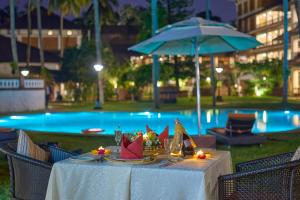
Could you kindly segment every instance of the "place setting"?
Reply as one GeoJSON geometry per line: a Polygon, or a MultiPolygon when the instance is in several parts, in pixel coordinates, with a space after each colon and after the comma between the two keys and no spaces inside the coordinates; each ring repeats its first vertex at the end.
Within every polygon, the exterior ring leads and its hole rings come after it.
{"type": "Polygon", "coordinates": [[[168,125],[159,135],[147,125],[145,132],[139,131],[132,133],[123,133],[119,128],[115,130],[115,139],[117,146],[110,146],[104,147],[100,146],[99,148],[92,150],[88,153],[81,155],[69,157],[69,161],[77,163],[92,162],[94,161],[111,165],[119,165],[138,166],[136,165],[151,167],[151,166],[166,167],[188,160],[195,162],[199,161],[204,161],[212,159],[213,155],[213,150],[209,149],[202,149],[198,148],[195,142],[188,134],[178,119],[175,119],[175,130],[174,135],[171,139],[169,136],[169,129],[168,125]]]}

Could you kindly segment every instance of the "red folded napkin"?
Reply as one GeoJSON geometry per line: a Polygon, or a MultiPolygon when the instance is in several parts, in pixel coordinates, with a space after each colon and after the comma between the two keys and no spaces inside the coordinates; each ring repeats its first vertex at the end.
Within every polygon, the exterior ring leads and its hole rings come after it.
{"type": "MultiPolygon", "coordinates": [[[[158,138],[160,141],[162,145],[163,148],[164,146],[164,140],[168,138],[169,136],[169,128],[170,127],[166,126],[162,133],[158,136],[158,138]]],[[[153,132],[152,129],[150,129],[148,125],[146,125],[146,129],[147,133],[149,132],[153,132]]]]}
{"type": "Polygon", "coordinates": [[[152,129],[151,130],[147,124],[146,126],[146,131],[147,133],[152,132],[153,132],[152,129]]]}
{"type": "Polygon", "coordinates": [[[120,158],[125,159],[139,159],[143,158],[143,139],[141,136],[136,139],[136,140],[131,143],[127,137],[123,135],[122,137],[121,148],[120,154],[120,158]]]}

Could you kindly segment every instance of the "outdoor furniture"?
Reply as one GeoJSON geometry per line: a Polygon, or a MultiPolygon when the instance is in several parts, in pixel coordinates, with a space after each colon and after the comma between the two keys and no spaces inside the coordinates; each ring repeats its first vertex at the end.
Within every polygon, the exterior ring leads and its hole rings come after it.
{"type": "Polygon", "coordinates": [[[229,146],[229,147],[233,145],[245,145],[262,144],[266,141],[266,137],[252,133],[252,129],[255,122],[255,115],[251,114],[230,114],[229,113],[227,122],[225,128],[215,128],[209,129],[206,131],[210,134],[215,136],[218,143],[224,144],[229,146]]]}
{"type": "MultiPolygon", "coordinates": [[[[229,151],[211,151],[212,158],[203,160],[191,158],[181,161],[173,163],[167,162],[166,155],[161,155],[157,158],[161,161],[156,163],[144,165],[135,165],[124,163],[116,163],[107,161],[99,162],[94,161],[84,162],[80,162],[69,159],[55,163],[52,169],[47,190],[46,200],[67,199],[77,200],[88,199],[115,200],[123,199],[124,200],[149,200],[158,199],[171,200],[194,199],[217,199],[218,191],[218,176],[231,173],[231,156],[229,151]]],[[[82,156],[92,156],[89,153],[82,156]]]]}
{"type": "Polygon", "coordinates": [[[177,97],[178,89],[175,87],[169,86],[167,87],[161,87],[159,93],[160,91],[160,100],[164,103],[176,103],[177,99],[177,97]]]}
{"type": "Polygon", "coordinates": [[[17,131],[16,129],[4,128],[0,128],[0,144],[14,141],[17,141],[18,136],[17,131]]]}
{"type": "Polygon", "coordinates": [[[50,162],[44,162],[16,153],[16,143],[11,143],[7,144],[0,145],[0,152],[4,153],[7,156],[10,174],[10,188],[11,194],[12,199],[19,199],[40,200],[45,198],[48,182],[52,166],[53,163],[67,158],[74,154],[72,154],[59,148],[48,146],[42,145],[41,147],[50,151],[50,162]]]}
{"type": "Polygon", "coordinates": [[[191,137],[194,141],[196,143],[197,147],[204,148],[210,148],[215,149],[216,147],[216,137],[212,135],[192,135],[191,137]]]}
{"type": "Polygon", "coordinates": [[[242,163],[236,165],[236,173],[219,177],[219,199],[221,200],[250,199],[273,200],[295,200],[300,199],[300,160],[290,161],[294,153],[292,152],[265,158],[242,163]]]}

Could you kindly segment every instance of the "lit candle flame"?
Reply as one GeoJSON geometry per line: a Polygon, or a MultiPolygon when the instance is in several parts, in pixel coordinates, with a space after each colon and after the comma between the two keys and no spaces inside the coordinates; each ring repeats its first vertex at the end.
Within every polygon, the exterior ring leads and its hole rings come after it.
{"type": "Polygon", "coordinates": [[[199,156],[203,156],[204,154],[205,153],[201,150],[199,150],[196,155],[199,156]]]}
{"type": "Polygon", "coordinates": [[[199,150],[196,154],[196,158],[201,159],[205,159],[206,158],[206,154],[201,150],[199,150]]]}
{"type": "Polygon", "coordinates": [[[103,150],[105,149],[101,146],[97,149],[99,150],[103,150]]]}

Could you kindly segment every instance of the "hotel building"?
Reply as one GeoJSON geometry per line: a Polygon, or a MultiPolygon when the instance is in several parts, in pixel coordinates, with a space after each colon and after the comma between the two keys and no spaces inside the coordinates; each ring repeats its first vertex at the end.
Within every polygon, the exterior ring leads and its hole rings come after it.
{"type": "MultiPolygon", "coordinates": [[[[250,62],[254,60],[261,61],[267,59],[283,59],[283,9],[282,0],[236,0],[237,16],[236,24],[239,31],[250,34],[256,37],[263,45],[255,49],[240,53],[238,59],[241,62],[250,62]]],[[[289,95],[300,95],[300,59],[299,61],[300,44],[298,28],[298,19],[295,7],[294,2],[290,0],[289,4],[288,19],[289,24],[288,28],[289,32],[289,45],[288,56],[290,72],[289,83],[289,95]]]]}

